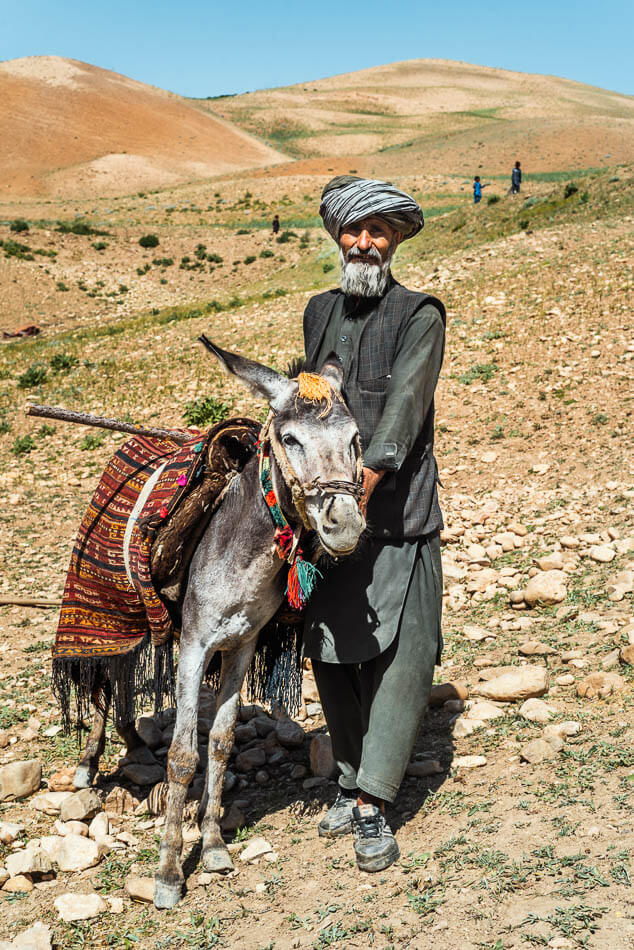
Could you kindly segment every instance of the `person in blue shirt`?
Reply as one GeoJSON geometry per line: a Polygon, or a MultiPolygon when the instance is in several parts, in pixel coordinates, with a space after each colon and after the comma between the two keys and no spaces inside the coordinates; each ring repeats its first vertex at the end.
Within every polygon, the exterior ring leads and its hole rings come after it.
{"type": "Polygon", "coordinates": [[[487,186],[481,183],[480,176],[476,175],[474,178],[473,187],[473,191],[474,205],[480,202],[482,198],[482,189],[487,186]]]}
{"type": "Polygon", "coordinates": [[[512,168],[511,185],[511,194],[518,194],[520,191],[520,187],[522,179],[522,174],[519,161],[516,161],[513,170],[512,168]]]}

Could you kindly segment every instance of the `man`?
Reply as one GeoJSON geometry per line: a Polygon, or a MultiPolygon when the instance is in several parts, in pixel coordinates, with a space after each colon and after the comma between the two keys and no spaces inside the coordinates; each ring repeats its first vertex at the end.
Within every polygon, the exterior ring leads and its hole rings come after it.
{"type": "Polygon", "coordinates": [[[441,650],[442,577],[439,536],[442,520],[436,492],[437,468],[433,453],[434,392],[443,358],[445,307],[433,297],[407,290],[391,277],[391,259],[399,243],[416,235],[423,226],[423,213],[414,199],[385,182],[340,175],[324,188],[320,213],[327,230],[339,246],[341,269],[340,288],[310,298],[303,318],[307,369],[318,369],[333,351],[343,363],[345,398],[358,423],[363,448],[364,506],[370,535],[362,551],[332,566],[318,585],[308,605],[305,624],[305,655],[310,657],[340,772],[338,798],[318,825],[319,835],[334,836],[354,830],[357,865],[365,871],[380,871],[398,858],[400,852],[385,816],[385,804],[395,801],[429,697],[434,667],[441,650]]]}
{"type": "Polygon", "coordinates": [[[520,165],[520,161],[516,161],[513,170],[512,168],[511,185],[511,194],[519,194],[522,178],[522,174],[520,165]]]}
{"type": "Polygon", "coordinates": [[[272,221],[272,232],[274,236],[278,234],[280,227],[279,215],[276,213],[272,221]]]}

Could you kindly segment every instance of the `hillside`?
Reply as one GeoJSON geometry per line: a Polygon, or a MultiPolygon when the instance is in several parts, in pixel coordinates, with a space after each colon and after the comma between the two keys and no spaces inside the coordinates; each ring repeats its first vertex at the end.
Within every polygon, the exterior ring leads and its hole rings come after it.
{"type": "Polygon", "coordinates": [[[154,188],[280,161],[279,153],[217,117],[202,114],[179,97],[94,66],[60,57],[44,56],[24,58],[0,63],[0,123],[3,145],[0,161],[0,194],[5,197],[18,195],[85,196],[92,194],[119,194],[143,188],[154,188]]]}
{"type": "Polygon", "coordinates": [[[348,156],[360,159],[357,170],[362,174],[463,173],[484,167],[489,173],[504,172],[517,156],[533,170],[598,167],[630,160],[634,145],[634,98],[556,77],[527,74],[442,60],[410,60],[301,84],[197,103],[203,108],[232,121],[296,158],[323,159],[306,166],[314,171],[326,168],[328,158],[348,156]]]}

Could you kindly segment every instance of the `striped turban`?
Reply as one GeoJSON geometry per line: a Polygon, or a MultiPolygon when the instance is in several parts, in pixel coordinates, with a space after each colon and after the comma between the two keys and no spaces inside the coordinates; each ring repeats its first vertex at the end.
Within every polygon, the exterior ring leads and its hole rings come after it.
{"type": "Polygon", "coordinates": [[[404,240],[413,237],[422,229],[424,222],[422,209],[412,197],[386,181],[365,179],[350,175],[334,177],[324,188],[319,211],[326,229],[337,243],[342,229],[347,226],[372,216],[382,217],[394,230],[402,234],[404,240]]]}

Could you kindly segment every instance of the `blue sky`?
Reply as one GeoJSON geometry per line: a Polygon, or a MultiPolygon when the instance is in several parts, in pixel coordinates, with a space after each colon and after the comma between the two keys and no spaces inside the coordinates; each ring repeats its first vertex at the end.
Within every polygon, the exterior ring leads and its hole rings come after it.
{"type": "Polygon", "coordinates": [[[632,41],[634,34],[634,5],[631,0],[610,0],[598,5],[585,0],[489,0],[482,2],[411,0],[337,0],[280,2],[269,0],[218,3],[214,0],[153,0],[0,0],[0,60],[32,55],[53,54],[82,60],[185,95],[201,97],[301,82],[399,60],[417,58],[444,58],[528,72],[552,74],[634,95],[632,41]]]}

